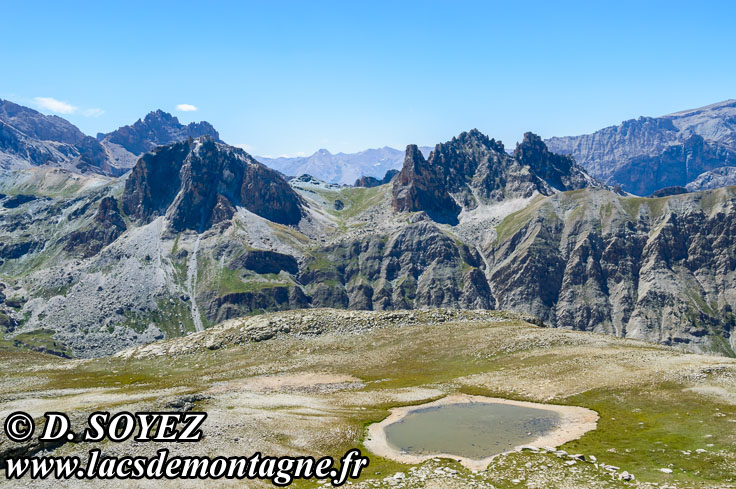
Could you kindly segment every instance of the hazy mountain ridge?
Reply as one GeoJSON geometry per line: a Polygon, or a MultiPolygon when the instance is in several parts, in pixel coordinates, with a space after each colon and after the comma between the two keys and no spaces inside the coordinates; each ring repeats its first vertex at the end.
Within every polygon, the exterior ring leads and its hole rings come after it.
{"type": "MultiPolygon", "coordinates": [[[[321,149],[309,156],[299,157],[280,157],[276,158],[256,156],[257,160],[278,171],[285,175],[296,176],[307,174],[325,182],[351,185],[363,176],[382,179],[389,170],[400,170],[405,152],[389,147],[375,149],[369,149],[356,153],[341,153],[333,154],[325,149],[321,149]]],[[[421,150],[427,157],[432,148],[422,146],[421,150]]]]}
{"type": "Polygon", "coordinates": [[[690,191],[699,191],[713,189],[723,187],[736,185],[736,167],[732,166],[725,166],[701,174],[694,180],[687,184],[686,188],[690,191]]]}
{"type": "Polygon", "coordinates": [[[732,166],[736,158],[736,100],[728,100],[701,108],[683,111],[660,117],[642,117],[626,121],[617,126],[611,126],[587,135],[549,138],[546,142],[552,151],[573,156],[577,162],[594,176],[610,184],[620,184],[626,191],[646,196],[663,187],[686,185],[702,173],[723,166],[732,166]]]}

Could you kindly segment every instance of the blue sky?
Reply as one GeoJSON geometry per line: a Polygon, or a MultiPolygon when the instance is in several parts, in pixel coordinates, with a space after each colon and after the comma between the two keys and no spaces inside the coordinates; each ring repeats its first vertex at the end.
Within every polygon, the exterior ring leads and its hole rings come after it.
{"type": "Polygon", "coordinates": [[[0,97],[66,117],[88,134],[113,130],[159,108],[176,114],[182,122],[206,120],[214,124],[224,140],[260,155],[311,153],[319,148],[349,152],[386,145],[401,148],[410,143],[433,145],[474,126],[511,146],[529,129],[544,136],[582,134],[641,115],[660,115],[736,97],[736,5],[732,2],[551,2],[547,1],[505,2],[278,2],[148,2],[0,2],[0,97]],[[197,111],[176,110],[182,104],[193,105],[197,111]]]}

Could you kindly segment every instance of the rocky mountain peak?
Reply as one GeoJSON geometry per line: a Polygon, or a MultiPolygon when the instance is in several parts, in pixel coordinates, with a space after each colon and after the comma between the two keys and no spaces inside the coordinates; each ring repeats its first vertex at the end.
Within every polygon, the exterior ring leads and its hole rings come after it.
{"type": "Polygon", "coordinates": [[[120,146],[132,155],[137,156],[154,149],[155,147],[202,136],[209,136],[220,142],[219,134],[212,125],[204,121],[197,123],[193,122],[187,125],[182,125],[177,117],[159,109],[146,115],[144,119],[140,119],[131,125],[121,127],[115,131],[107,134],[99,134],[98,138],[104,143],[110,143],[120,146]]]}
{"type": "Polygon", "coordinates": [[[462,133],[458,136],[454,137],[451,142],[464,146],[481,146],[497,152],[503,152],[505,151],[503,143],[487,136],[475,128],[473,129],[462,133]]]}
{"type": "Polygon", "coordinates": [[[517,147],[513,156],[506,153],[504,145],[475,129],[463,133],[449,141],[437,145],[426,161],[416,145],[408,145],[403,168],[398,177],[393,180],[393,205],[395,210],[412,212],[423,211],[435,220],[442,222],[455,223],[461,208],[473,209],[482,203],[498,202],[508,198],[520,197],[527,198],[536,193],[550,195],[558,191],[570,190],[598,184],[578,167],[571,158],[551,153],[539,136],[529,133],[525,134],[524,139],[517,147]]]}
{"type": "Polygon", "coordinates": [[[166,124],[179,125],[180,123],[177,117],[160,109],[151,112],[146,115],[143,121],[148,124],[161,123],[166,124]]]}
{"type": "Polygon", "coordinates": [[[165,146],[143,156],[135,166],[126,182],[123,198],[123,210],[138,221],[147,222],[158,216],[165,215],[174,231],[189,229],[201,231],[228,220],[232,217],[237,206],[241,206],[262,217],[281,224],[296,225],[303,215],[302,200],[279,174],[259,163],[243,150],[217,142],[213,137],[205,136],[165,146]]]}
{"type": "Polygon", "coordinates": [[[517,144],[513,157],[521,164],[528,167],[538,176],[558,191],[570,190],[585,187],[587,181],[582,169],[577,166],[571,157],[557,154],[550,152],[541,137],[528,131],[524,136],[522,142],[517,144]]]}
{"type": "Polygon", "coordinates": [[[539,154],[549,152],[546,145],[539,136],[531,132],[525,132],[521,143],[517,143],[514,153],[515,156],[524,152],[533,152],[539,154]]]}
{"type": "Polygon", "coordinates": [[[401,171],[394,181],[392,192],[392,204],[395,210],[413,212],[423,211],[437,221],[456,223],[460,208],[449,193],[445,181],[443,167],[434,163],[438,149],[431,153],[429,162],[425,159],[417,145],[407,145],[404,163],[401,171]]]}
{"type": "Polygon", "coordinates": [[[367,188],[379,186],[390,182],[399,172],[398,170],[392,170],[388,170],[382,179],[380,179],[370,176],[363,176],[357,180],[354,184],[355,187],[365,187],[367,188]]]}

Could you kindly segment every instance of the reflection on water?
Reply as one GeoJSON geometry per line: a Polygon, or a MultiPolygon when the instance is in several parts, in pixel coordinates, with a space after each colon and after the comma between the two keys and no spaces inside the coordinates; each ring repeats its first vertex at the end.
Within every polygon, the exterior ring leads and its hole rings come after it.
{"type": "Polygon", "coordinates": [[[526,444],[556,428],[559,424],[560,417],[558,413],[549,410],[525,407],[501,403],[461,403],[422,408],[413,411],[401,420],[385,427],[388,443],[395,448],[411,454],[426,455],[445,453],[475,459],[481,459],[510,450],[520,445],[526,444]]]}

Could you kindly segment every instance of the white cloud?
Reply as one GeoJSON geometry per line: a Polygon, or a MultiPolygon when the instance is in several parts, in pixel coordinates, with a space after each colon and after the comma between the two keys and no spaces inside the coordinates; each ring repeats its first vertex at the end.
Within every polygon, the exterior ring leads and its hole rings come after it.
{"type": "Polygon", "coordinates": [[[86,117],[93,117],[95,118],[99,117],[105,113],[105,111],[99,108],[91,108],[84,110],[83,115],[86,117]]]}
{"type": "Polygon", "coordinates": [[[50,97],[35,97],[34,101],[40,108],[48,110],[52,112],[63,114],[72,114],[76,112],[78,108],[68,103],[60,101],[50,97]]]}
{"type": "Polygon", "coordinates": [[[176,106],[176,110],[186,112],[196,111],[199,109],[195,106],[190,104],[179,104],[176,106]]]}

